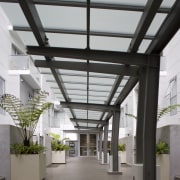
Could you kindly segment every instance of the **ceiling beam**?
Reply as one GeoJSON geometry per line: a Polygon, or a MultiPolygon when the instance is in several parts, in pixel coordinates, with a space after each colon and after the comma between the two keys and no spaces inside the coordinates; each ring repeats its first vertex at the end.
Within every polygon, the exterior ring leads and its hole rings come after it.
{"type": "Polygon", "coordinates": [[[89,119],[78,119],[70,118],[71,121],[76,122],[88,123],[95,124],[103,124],[104,125],[108,123],[104,121],[95,120],[89,119]]]}
{"type": "Polygon", "coordinates": [[[87,60],[87,59],[96,61],[100,61],[106,63],[106,62],[122,64],[131,65],[147,66],[148,65],[152,67],[158,67],[158,64],[155,57],[157,57],[157,59],[159,59],[159,55],[150,55],[135,53],[130,53],[113,51],[93,50],[81,49],[69,48],[49,47],[28,46],[27,46],[27,53],[29,54],[36,55],[40,55],[47,56],[68,58],[77,59],[87,60]],[[153,63],[149,65],[148,62],[148,60],[150,56],[154,56],[153,59],[154,59],[153,63]]]}
{"type": "MultiPolygon", "coordinates": [[[[119,10],[128,11],[132,11],[143,12],[144,10],[144,6],[136,5],[116,4],[110,3],[101,3],[91,2],[91,8],[102,9],[119,10]]],[[[35,4],[42,5],[46,5],[59,6],[76,7],[85,8],[87,3],[78,1],[73,1],[55,0],[35,0],[33,1],[35,4]]],[[[158,11],[158,13],[167,13],[169,12],[169,8],[167,8],[163,7],[165,8],[160,8],[158,11]]],[[[19,1],[17,0],[0,0],[0,2],[16,3],[19,1]]]]}
{"type": "Polygon", "coordinates": [[[160,54],[162,51],[166,46],[171,39],[176,33],[179,30],[180,26],[180,19],[179,21],[180,13],[180,1],[178,0],[176,0],[176,1],[170,12],[167,16],[163,23],[159,29],[157,34],[156,35],[154,39],[151,43],[149,47],[146,52],[147,54],[154,53],[160,54]]]}
{"type": "MultiPolygon", "coordinates": [[[[39,45],[39,46],[44,47],[49,47],[49,45],[48,40],[44,31],[44,29],[34,3],[33,4],[33,0],[18,0],[19,4],[28,22],[37,41],[39,45]]],[[[62,81],[61,77],[57,75],[58,73],[56,69],[54,69],[50,68],[52,73],[54,77],[57,82],[58,86],[60,89],[62,93],[65,100],[68,101],[69,99],[65,90],[62,83],[60,82],[62,81]]],[[[46,61],[50,61],[55,59],[51,56],[50,58],[48,55],[46,57],[45,55],[46,61]]],[[[75,118],[76,117],[72,109],[70,109],[71,112],[73,117],[75,118]]]]}
{"type": "Polygon", "coordinates": [[[138,82],[138,78],[130,78],[130,80],[128,81],[123,89],[116,100],[114,104],[117,105],[117,104],[121,104],[127,96],[137,83],[138,82]]]}
{"type": "MultiPolygon", "coordinates": [[[[82,82],[84,81],[63,81],[63,83],[68,84],[78,84],[87,85],[87,82],[86,81],[82,82]]],[[[89,85],[100,86],[110,86],[111,88],[112,84],[106,83],[94,83],[90,82],[89,85]]],[[[56,83],[56,81],[52,80],[46,80],[46,82],[56,83]]],[[[120,87],[125,87],[123,86],[122,86],[120,87]]]]}
{"type": "Polygon", "coordinates": [[[119,111],[119,107],[109,105],[107,106],[108,105],[96,104],[89,104],[85,103],[69,102],[70,103],[65,102],[61,102],[61,106],[64,108],[80,109],[85,110],[100,111],[105,111],[107,112],[117,110],[115,111],[119,111]]]}
{"type": "Polygon", "coordinates": [[[133,76],[137,76],[139,68],[138,68],[134,66],[116,65],[112,64],[91,63],[88,64],[84,62],[76,62],[58,61],[52,61],[36,60],[34,64],[35,64],[36,67],[47,68],[62,69],[78,71],[86,71],[98,73],[113,74],[120,75],[133,76]]]}
{"type": "Polygon", "coordinates": [[[154,18],[163,0],[148,0],[147,5],[146,3],[145,9],[138,24],[134,34],[136,34],[135,35],[131,41],[130,46],[128,50],[130,52],[137,52],[138,49],[142,41],[154,18]]]}
{"type": "Polygon", "coordinates": [[[35,37],[37,41],[40,46],[46,46],[48,42],[47,38],[44,31],[41,21],[35,6],[33,3],[33,0],[19,0],[19,5],[20,5],[23,12],[30,26],[35,37]]]}
{"type": "MultiPolygon", "coordinates": [[[[109,37],[126,38],[133,38],[134,36],[134,34],[121,33],[109,32],[94,31],[90,31],[90,35],[93,36],[98,36],[109,37]]],[[[73,29],[75,30],[69,29],[62,29],[48,28],[44,28],[44,31],[48,33],[56,33],[65,34],[82,35],[87,35],[87,32],[83,30],[77,30],[73,29]]],[[[18,31],[31,31],[31,28],[30,27],[14,26],[13,25],[13,30],[18,31]]],[[[143,38],[149,40],[153,40],[154,36],[148,35],[147,35],[143,38]]]]}
{"type": "Polygon", "coordinates": [[[102,130],[100,128],[94,127],[82,126],[74,126],[74,128],[83,129],[91,129],[94,130],[92,129],[97,130],[102,130]]]}

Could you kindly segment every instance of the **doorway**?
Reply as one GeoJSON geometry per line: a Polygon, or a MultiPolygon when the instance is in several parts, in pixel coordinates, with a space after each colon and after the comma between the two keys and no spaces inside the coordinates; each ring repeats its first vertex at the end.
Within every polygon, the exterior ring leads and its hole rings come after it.
{"type": "Polygon", "coordinates": [[[96,143],[97,145],[96,141],[97,143],[96,138],[96,134],[80,134],[80,156],[96,156],[96,143]]]}

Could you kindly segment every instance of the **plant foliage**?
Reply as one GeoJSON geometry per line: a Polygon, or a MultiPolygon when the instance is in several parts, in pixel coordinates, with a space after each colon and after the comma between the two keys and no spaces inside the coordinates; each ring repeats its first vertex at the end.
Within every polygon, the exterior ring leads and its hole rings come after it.
{"type": "Polygon", "coordinates": [[[49,133],[52,138],[53,138],[51,142],[51,147],[53,151],[59,151],[68,150],[69,148],[70,147],[64,144],[63,145],[63,141],[67,140],[68,139],[70,138],[62,138],[64,139],[60,140],[60,135],[59,134],[51,133],[53,132],[49,133]]]}
{"type": "Polygon", "coordinates": [[[40,115],[51,106],[51,103],[47,102],[46,103],[47,92],[43,91],[40,91],[38,94],[28,101],[27,105],[23,105],[21,101],[13,95],[9,94],[5,94],[0,97],[0,107],[9,113],[17,127],[21,127],[22,130],[19,130],[23,140],[24,145],[26,146],[30,146],[30,140],[32,137],[36,128],[40,115]]]}
{"type": "Polygon", "coordinates": [[[124,144],[118,144],[118,151],[126,151],[126,145],[124,144]]]}
{"type": "Polygon", "coordinates": [[[160,155],[161,154],[169,154],[169,147],[168,143],[167,143],[164,141],[159,141],[158,145],[157,143],[156,146],[156,154],[160,155]]]}
{"type": "Polygon", "coordinates": [[[45,148],[43,146],[36,144],[30,143],[30,146],[24,146],[24,144],[15,144],[11,145],[11,154],[38,154],[44,151],[45,148]]]}
{"type": "MultiPolygon", "coordinates": [[[[175,109],[179,107],[180,107],[180,104],[174,104],[176,105],[171,105],[163,108],[159,108],[157,114],[157,121],[161,119],[159,118],[163,118],[162,117],[170,112],[175,109]]],[[[137,116],[134,116],[136,115],[126,113],[126,115],[133,118],[137,120],[137,116]]]]}

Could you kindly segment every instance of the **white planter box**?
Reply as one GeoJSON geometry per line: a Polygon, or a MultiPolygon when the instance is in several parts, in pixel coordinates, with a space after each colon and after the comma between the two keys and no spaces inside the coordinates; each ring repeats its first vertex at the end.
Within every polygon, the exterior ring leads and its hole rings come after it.
{"type": "Polygon", "coordinates": [[[41,180],[45,178],[46,167],[45,166],[45,154],[34,154],[20,155],[16,155],[12,154],[11,157],[11,180],[41,180]]]}
{"type": "Polygon", "coordinates": [[[159,166],[160,164],[160,180],[169,180],[170,178],[170,161],[169,154],[160,154],[162,155],[157,155],[156,161],[158,162],[156,162],[159,166]]]}
{"type": "MultiPolygon", "coordinates": [[[[143,180],[143,164],[133,164],[132,169],[133,180],[143,180]]],[[[158,172],[160,171],[159,167],[160,169],[159,165],[156,165],[156,180],[160,180],[160,173],[158,172]]]]}
{"type": "Polygon", "coordinates": [[[63,151],[52,151],[52,163],[66,163],[66,154],[65,150],[63,151]]]}
{"type": "Polygon", "coordinates": [[[120,163],[126,163],[126,151],[118,151],[118,155],[120,158],[120,163]]]}

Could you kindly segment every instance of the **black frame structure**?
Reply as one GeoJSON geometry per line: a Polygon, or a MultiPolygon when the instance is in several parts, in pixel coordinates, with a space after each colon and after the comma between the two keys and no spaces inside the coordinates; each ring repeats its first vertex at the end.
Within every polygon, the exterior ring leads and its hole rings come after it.
{"type": "MultiPolygon", "coordinates": [[[[158,97],[159,69],[160,65],[160,56],[162,51],[178,30],[180,25],[179,16],[180,18],[180,1],[176,0],[172,6],[161,6],[164,0],[147,0],[147,2],[141,5],[129,3],[125,4],[118,4],[97,2],[88,0],[83,2],[75,1],[51,0],[0,0],[0,2],[10,4],[19,4],[29,26],[21,26],[17,24],[13,24],[13,30],[21,32],[32,32],[38,44],[39,45],[33,45],[26,44],[27,48],[27,54],[34,55],[45,56],[44,60],[42,59],[35,60],[36,67],[50,69],[50,72],[43,74],[52,74],[54,78],[48,82],[56,83],[62,97],[61,104],[64,108],[68,108],[71,114],[71,120],[75,124],[75,128],[81,129],[96,130],[102,131],[105,126],[105,136],[107,139],[107,129],[109,120],[113,115],[112,140],[113,171],[118,172],[117,147],[119,131],[120,106],[129,93],[139,81],[139,95],[138,110],[137,133],[136,137],[137,149],[136,163],[143,163],[143,180],[156,180],[155,142],[156,136],[156,120],[158,97]],[[86,30],[60,28],[48,27],[44,27],[41,20],[36,6],[46,6],[86,8],[86,30]],[[120,12],[139,12],[141,15],[136,27],[134,33],[124,32],[111,32],[103,30],[99,31],[91,29],[91,9],[100,10],[108,10],[120,12]],[[126,52],[122,51],[117,51],[97,49],[90,49],[91,36],[98,37],[129,38],[130,42],[126,52]],[[46,33],[73,35],[84,35],[86,38],[86,48],[55,47],[51,47],[46,33]],[[73,84],[73,81],[64,81],[62,77],[66,72],[61,72],[58,70],[68,70],[82,72],[79,76],[87,78],[85,83],[79,82],[80,85],[86,84],[86,94],[82,88],[71,88],[71,90],[83,92],[82,97],[85,97],[86,102],[72,101],[71,96],[77,93],[69,93],[66,84],[73,84]],[[90,77],[96,77],[101,78],[105,77],[112,78],[113,76],[114,83],[108,85],[99,83],[98,85],[104,87],[102,90],[96,89],[92,90],[91,86],[98,84],[90,82],[90,77]],[[151,26],[157,14],[162,14],[166,15],[156,32],[152,35],[147,33],[151,26]],[[90,100],[92,96],[102,98],[106,97],[105,103],[91,103],[90,100]],[[150,40],[149,44],[143,53],[138,52],[141,45],[144,40],[150,40]],[[79,118],[74,109],[80,109],[85,110],[87,118],[79,118]],[[96,111],[101,113],[98,119],[89,118],[91,111],[96,111]],[[73,60],[69,61],[57,61],[56,57],[63,58],[69,58],[73,60]],[[91,91],[98,93],[98,95],[91,95],[91,91]],[[126,78],[127,81],[123,86],[122,83],[126,78]],[[105,90],[107,86],[110,87],[110,91],[105,90]],[[100,93],[108,93],[108,96],[103,95],[100,93]],[[86,123],[86,126],[79,123],[86,123]],[[93,123],[95,126],[88,126],[93,123]],[[91,73],[99,73],[95,75],[91,73]],[[118,90],[122,87],[121,91],[118,90]]],[[[108,152],[105,146],[103,152],[108,152]]],[[[73,73],[67,75],[73,77],[73,73]]],[[[107,158],[105,153],[105,160],[107,158]]]]}

